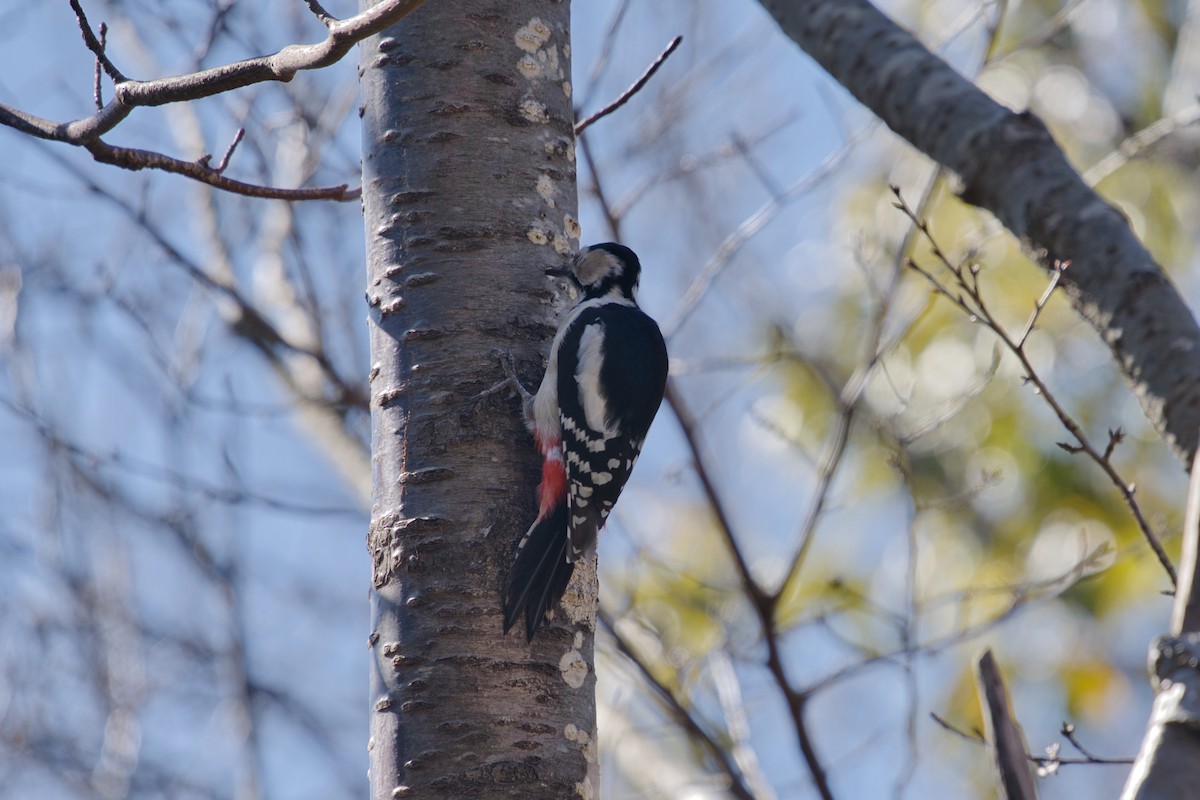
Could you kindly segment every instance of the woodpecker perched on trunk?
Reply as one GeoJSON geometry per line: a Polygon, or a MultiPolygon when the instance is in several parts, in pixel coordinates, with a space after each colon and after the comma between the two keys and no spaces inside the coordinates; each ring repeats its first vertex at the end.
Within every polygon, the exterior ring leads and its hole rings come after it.
{"type": "Polygon", "coordinates": [[[619,244],[603,243],[582,250],[565,269],[547,270],[547,274],[569,278],[581,292],[579,302],[567,313],[554,338],[545,375],[535,396],[515,382],[525,399],[526,422],[543,457],[538,516],[521,541],[509,577],[504,604],[504,629],[506,633],[523,613],[528,641],[551,615],[571,577],[575,561],[594,550],[598,534],[629,477],[664,394],[668,364],[665,344],[657,324],[638,307],[634,297],[640,274],[640,262],[632,250],[619,244]]]}

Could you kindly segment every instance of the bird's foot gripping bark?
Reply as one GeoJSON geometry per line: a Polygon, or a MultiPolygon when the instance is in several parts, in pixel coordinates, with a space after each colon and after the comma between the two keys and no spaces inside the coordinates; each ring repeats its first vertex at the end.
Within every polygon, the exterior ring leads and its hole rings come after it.
{"type": "Polygon", "coordinates": [[[523,411],[527,427],[532,425],[532,418],[534,396],[522,383],[516,373],[513,358],[510,351],[496,351],[495,355],[498,359],[505,375],[504,379],[474,396],[468,402],[474,404],[487,397],[511,388],[519,394],[523,402],[523,411]]]}

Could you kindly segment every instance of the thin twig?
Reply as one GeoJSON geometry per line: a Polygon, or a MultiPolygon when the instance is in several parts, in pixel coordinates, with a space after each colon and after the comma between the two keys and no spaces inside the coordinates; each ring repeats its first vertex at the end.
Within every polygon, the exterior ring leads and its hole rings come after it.
{"type": "Polygon", "coordinates": [[[1103,458],[1107,461],[1111,456],[1115,450],[1116,446],[1120,444],[1125,439],[1126,435],[1122,428],[1118,426],[1116,429],[1110,428],[1108,430],[1109,441],[1104,451],[1103,458]]]}
{"type": "Polygon", "coordinates": [[[668,340],[681,329],[696,309],[709,289],[743,246],[791,203],[818,186],[847,160],[856,145],[877,123],[869,123],[853,137],[829,155],[811,171],[787,188],[783,195],[768,200],[741,223],[737,229],[726,237],[682,294],[674,318],[662,326],[664,335],[668,340]]]}
{"type": "Polygon", "coordinates": [[[989,53],[986,63],[992,63],[1006,58],[1025,49],[1042,45],[1050,41],[1070,23],[1072,17],[1086,0],[1070,0],[1060,10],[1037,31],[1025,39],[1016,43],[999,53],[989,53]]]}
{"type": "MultiPolygon", "coordinates": [[[[731,141],[703,154],[686,158],[672,164],[660,172],[644,176],[620,198],[613,203],[613,212],[619,217],[623,217],[653,189],[660,188],[665,184],[722,164],[739,151],[731,141]]],[[[750,147],[754,147],[770,138],[801,117],[802,113],[796,110],[792,110],[785,113],[748,139],[745,143],[750,147]]]]}
{"type": "MultiPolygon", "coordinates": [[[[823,800],[833,800],[824,768],[819,761],[804,715],[804,707],[810,694],[795,692],[786,674],[779,639],[779,632],[774,619],[778,598],[769,596],[754,578],[733,532],[730,519],[710,477],[700,449],[695,420],[683,404],[674,388],[673,382],[668,382],[665,398],[683,429],[698,477],[735,563],[745,593],[758,617],[768,652],[768,668],[780,692],[786,700],[802,757],[809,769],[814,784],[823,800]]],[[[598,173],[593,170],[593,179],[596,183],[597,196],[615,239],[619,239],[621,215],[609,207],[598,173]]],[[[592,167],[586,138],[580,141],[585,158],[592,167]]]]}
{"type": "Polygon", "coordinates": [[[940,404],[929,414],[918,420],[906,431],[896,431],[896,442],[902,447],[907,447],[940,428],[951,419],[956,416],[987,389],[998,370],[1001,359],[1001,349],[997,344],[993,349],[992,359],[988,367],[971,386],[966,387],[957,397],[953,397],[940,404]]]}
{"type": "Polygon", "coordinates": [[[667,711],[695,742],[699,742],[729,779],[729,792],[741,800],[755,800],[755,796],[746,785],[743,776],[731,759],[728,749],[720,745],[703,727],[676,696],[674,692],[660,681],[649,666],[618,631],[610,618],[602,612],[598,616],[598,621],[612,639],[618,652],[631,663],[664,705],[667,711]]]}
{"type": "MultiPolygon", "coordinates": [[[[934,291],[948,299],[966,313],[971,321],[982,324],[991,330],[1018,360],[1025,374],[1024,380],[1032,385],[1078,444],[1058,443],[1059,447],[1071,453],[1084,453],[1102,469],[1119,491],[1134,517],[1144,537],[1167,574],[1173,586],[1177,583],[1176,571],[1157,536],[1148,523],[1135,497],[1136,486],[1124,480],[1113,464],[1111,458],[1112,451],[1123,436],[1123,432],[1111,430],[1108,446],[1103,454],[1093,445],[1077,422],[1058,401],[1032,365],[1022,342],[1013,339],[1006,329],[990,314],[980,289],[978,276],[981,268],[976,264],[962,265],[951,262],[935,240],[927,225],[905,201],[899,188],[893,185],[891,189],[897,200],[895,207],[902,211],[925,237],[939,263],[953,275],[960,291],[952,291],[937,277],[910,258],[907,263],[915,271],[929,281],[934,291]]],[[[1052,289],[1058,282],[1052,281],[1052,289]]]]}
{"type": "MultiPolygon", "coordinates": [[[[99,58],[96,58],[94,64],[93,87],[93,96],[95,108],[99,111],[103,108],[102,89],[102,66],[99,58]]],[[[100,50],[103,51],[106,46],[106,41],[107,27],[106,23],[101,22],[99,26],[99,33],[98,42],[100,50]]]]}
{"type": "Polygon", "coordinates": [[[631,5],[631,0],[620,0],[609,19],[604,36],[594,61],[588,73],[584,86],[579,98],[580,107],[586,107],[591,105],[591,98],[600,83],[600,79],[608,66],[613,48],[623,21],[631,5]]]}
{"type": "Polygon", "coordinates": [[[1131,135],[1121,142],[1116,149],[1096,163],[1083,174],[1084,181],[1090,186],[1094,186],[1108,177],[1130,161],[1140,156],[1159,142],[1178,131],[1192,126],[1200,121],[1200,103],[1195,103],[1181,109],[1171,116],[1160,119],[1131,135]]]}
{"type": "Polygon", "coordinates": [[[309,9],[317,18],[320,22],[328,28],[332,27],[339,20],[327,11],[318,0],[304,0],[309,9]]]}
{"type": "Polygon", "coordinates": [[[822,800],[832,800],[833,796],[828,781],[825,769],[818,758],[805,717],[805,706],[810,695],[795,691],[786,674],[775,617],[777,601],[763,589],[755,579],[733,532],[731,522],[702,457],[694,419],[669,380],[665,398],[680,424],[704,493],[718,521],[718,528],[725,540],[746,595],[758,618],[767,650],[767,667],[778,689],[786,701],[800,750],[816,789],[822,800]]]}
{"type": "Polygon", "coordinates": [[[1085,757],[1091,760],[1100,760],[1079,742],[1075,735],[1075,729],[1074,725],[1064,721],[1060,729],[1060,733],[1066,738],[1075,749],[1085,757]]]}
{"type": "Polygon", "coordinates": [[[317,187],[297,189],[286,189],[243,182],[225,177],[219,171],[199,162],[177,159],[158,152],[114,146],[97,139],[85,147],[98,162],[122,167],[134,171],[149,168],[182,175],[223,190],[250,197],[293,201],[320,200],[353,201],[361,197],[361,186],[351,189],[348,184],[329,187],[317,187]]]}
{"type": "Polygon", "coordinates": [[[195,69],[199,69],[215,45],[218,37],[223,30],[227,32],[227,19],[235,6],[238,0],[217,0],[212,16],[207,27],[207,31],[203,39],[193,52],[192,61],[195,69]]]}
{"type": "Polygon", "coordinates": [[[384,0],[343,21],[330,18],[326,39],[311,45],[290,45],[273,54],[182,75],[143,82],[127,79],[107,58],[104,47],[93,32],[78,0],[69,0],[86,44],[114,84],[114,99],[88,117],[62,124],[0,103],[0,124],[42,139],[66,143],[87,149],[97,161],[133,170],[156,169],[183,175],[220,189],[254,197],[299,200],[322,199],[355,200],[362,191],[345,186],[302,189],[279,189],[228,179],[202,161],[184,161],[161,153],[110,145],[100,138],[124,121],[135,107],[164,105],[203,98],[266,81],[288,82],[300,70],[320,69],[338,61],[360,41],[391,26],[423,4],[423,0],[384,0]]]}
{"type": "MultiPolygon", "coordinates": [[[[223,173],[228,166],[230,160],[239,143],[241,142],[245,135],[245,128],[239,128],[230,144],[219,162],[213,171],[218,174],[223,173]]],[[[201,163],[207,164],[211,157],[207,155],[201,159],[201,163]]]]}
{"type": "Polygon", "coordinates": [[[980,731],[976,730],[969,732],[963,730],[939,715],[935,712],[930,712],[930,716],[933,720],[937,724],[947,731],[969,742],[977,744],[986,744],[986,739],[980,731]]]}
{"type": "MultiPolygon", "coordinates": [[[[820,461],[813,499],[802,523],[798,540],[799,544],[782,581],[775,590],[774,599],[777,603],[791,584],[796,580],[815,539],[816,527],[827,505],[834,481],[842,465],[860,401],[870,378],[886,351],[881,345],[885,325],[898,289],[903,271],[901,262],[897,261],[892,266],[887,286],[879,288],[867,331],[862,338],[863,346],[860,363],[841,387],[829,383],[828,387],[837,407],[837,419],[820,461]]],[[[867,280],[868,286],[874,286],[873,281],[867,280]]]]}
{"type": "Polygon", "coordinates": [[[74,12],[86,46],[93,54],[111,80],[115,83],[127,82],[126,76],[118,70],[108,58],[105,52],[105,47],[102,41],[96,37],[78,0],[69,0],[69,4],[74,12]]]}
{"type": "Polygon", "coordinates": [[[1060,283],[1063,272],[1069,267],[1070,261],[1055,261],[1053,267],[1053,274],[1044,292],[1037,301],[1024,330],[1017,340],[1018,347],[1024,347],[1051,295],[1060,283]]]}
{"type": "Polygon", "coordinates": [[[580,137],[578,141],[578,152],[587,168],[596,198],[604,214],[611,233],[611,241],[621,241],[621,217],[615,213],[607,197],[601,175],[592,152],[590,141],[587,137],[580,137]]]}
{"type": "MultiPolygon", "coordinates": [[[[1064,758],[1056,755],[1052,756],[1043,756],[1026,753],[1025,757],[1031,762],[1041,767],[1049,767],[1059,765],[1079,765],[1090,764],[1113,765],[1124,765],[1133,764],[1134,758],[1103,758],[1092,755],[1076,745],[1080,752],[1084,754],[1084,758],[1064,758]]],[[[930,712],[929,716],[937,724],[950,733],[970,743],[980,745],[986,744],[986,740],[982,733],[977,730],[966,731],[950,722],[935,712],[930,712]]],[[[1075,745],[1075,740],[1068,735],[1069,740],[1075,745]]]]}
{"type": "Polygon", "coordinates": [[[633,96],[645,86],[666,60],[682,42],[682,36],[676,36],[640,77],[614,101],[577,124],[575,128],[575,133],[578,137],[595,122],[612,113],[629,101],[633,96]]]}

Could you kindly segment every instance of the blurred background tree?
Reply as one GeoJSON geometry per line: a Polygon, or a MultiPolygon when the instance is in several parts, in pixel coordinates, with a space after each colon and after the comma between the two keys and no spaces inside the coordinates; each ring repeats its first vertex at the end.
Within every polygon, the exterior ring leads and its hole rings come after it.
{"type": "MultiPolygon", "coordinates": [[[[960,203],[934,165],[886,129],[793,46],[757,3],[612,0],[574,7],[574,94],[581,117],[618,95],[676,33],[686,41],[645,90],[579,140],[582,240],[621,239],[644,259],[642,303],[669,335],[677,415],[663,413],[601,546],[602,627],[597,650],[604,797],[801,797],[813,795],[812,756],[837,797],[992,797],[983,749],[934,721],[967,731],[980,725],[969,663],[984,645],[998,653],[1033,754],[1047,755],[1042,797],[1115,797],[1128,766],[1092,764],[1059,733],[1064,720],[1091,754],[1132,757],[1152,698],[1143,671],[1147,641],[1166,627],[1169,583],[1119,493],[1098,466],[1056,444],[1072,440],[998,339],[904,265],[906,257],[953,285],[888,188],[896,184],[952,263],[978,263],[980,290],[998,324],[1020,334],[1049,279],[991,217],[960,203]],[[733,540],[749,574],[770,588],[787,579],[768,642],[727,545],[733,540]]],[[[361,221],[354,204],[255,202],[169,176],[106,169],[71,150],[0,129],[5,153],[0,186],[0,587],[0,797],[351,797],[365,794],[365,702],[367,415],[355,388],[366,384],[361,221]],[[270,348],[236,303],[195,276],[227,278],[266,320],[324,359],[270,348]],[[282,636],[275,619],[301,614],[282,636]]],[[[1075,165],[1121,210],[1187,300],[1194,298],[1200,3],[1126,0],[899,0],[878,4],[1003,104],[1039,114],[1075,165]]],[[[360,145],[350,62],[292,81],[139,114],[121,127],[135,145],[196,158],[248,130],[230,169],[250,180],[284,186],[354,184],[360,145]]],[[[1103,346],[1058,293],[1051,294],[1024,349],[1044,384],[1101,448],[1121,429],[1111,460],[1174,557],[1185,472],[1145,419],[1103,346]]],[[[297,3],[96,3],[113,46],[148,75],[177,74],[305,39],[312,17],[297,3]]],[[[67,7],[27,3],[3,9],[4,100],[53,119],[86,114],[92,67],[67,7]]]]}

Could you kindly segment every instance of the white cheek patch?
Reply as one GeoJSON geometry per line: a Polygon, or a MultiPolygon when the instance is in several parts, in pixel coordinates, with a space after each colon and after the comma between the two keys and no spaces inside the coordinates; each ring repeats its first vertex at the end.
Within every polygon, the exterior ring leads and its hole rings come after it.
{"type": "Polygon", "coordinates": [[[619,261],[607,251],[600,249],[590,249],[577,257],[573,266],[576,277],[583,286],[588,286],[600,283],[606,277],[619,273],[623,267],[619,261]]]}

